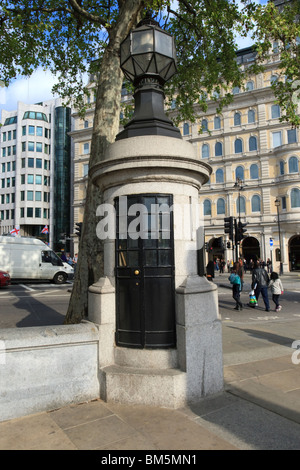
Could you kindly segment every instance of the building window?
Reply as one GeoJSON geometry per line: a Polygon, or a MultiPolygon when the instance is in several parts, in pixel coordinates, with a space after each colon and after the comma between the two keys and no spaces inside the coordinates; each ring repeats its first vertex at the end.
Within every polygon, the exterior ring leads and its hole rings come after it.
{"type": "Polygon", "coordinates": [[[286,210],[286,197],[284,196],[281,197],[282,205],[282,210],[286,210]]]}
{"type": "Polygon", "coordinates": [[[242,125],[241,124],[241,114],[238,112],[237,111],[234,115],[234,126],[242,125]]]}
{"type": "Polygon", "coordinates": [[[291,157],[290,158],[288,163],[289,165],[289,173],[298,173],[298,161],[297,157],[293,156],[291,157]]]}
{"type": "Polygon", "coordinates": [[[234,87],[232,91],[233,95],[239,94],[240,92],[240,88],[238,87],[234,87]]]}
{"type": "Polygon", "coordinates": [[[88,128],[89,126],[89,122],[90,121],[86,120],[84,122],[84,128],[88,128]]]}
{"type": "Polygon", "coordinates": [[[285,163],[282,159],[279,164],[279,171],[280,175],[284,175],[284,167],[285,163]]]}
{"type": "Polygon", "coordinates": [[[255,123],[255,111],[251,109],[249,110],[248,111],[248,123],[255,123]]]}
{"type": "Polygon", "coordinates": [[[222,150],[222,143],[220,142],[216,142],[215,147],[215,156],[222,156],[223,151],[222,150]]]}
{"type": "Polygon", "coordinates": [[[236,139],[235,142],[235,151],[236,155],[238,153],[242,153],[243,149],[243,144],[241,139],[236,139]]]}
{"type": "MultiPolygon", "coordinates": [[[[34,182],[34,175],[32,174],[28,174],[27,177],[27,183],[29,184],[33,184],[34,182]]],[[[21,176],[23,176],[22,174],[21,176]]]]}
{"type": "Polygon", "coordinates": [[[202,147],[202,156],[203,160],[205,158],[209,158],[210,155],[209,146],[208,144],[203,144],[202,147]]]}
{"type": "Polygon", "coordinates": [[[219,198],[217,201],[217,214],[225,214],[225,202],[223,198],[219,198]]]}
{"type": "Polygon", "coordinates": [[[214,119],[214,129],[217,130],[221,128],[221,120],[219,116],[215,116],[214,119]]]}
{"type": "Polygon", "coordinates": [[[217,169],[216,174],[216,183],[224,183],[224,173],[222,169],[217,169]]]}
{"type": "Polygon", "coordinates": [[[34,137],[35,133],[35,126],[29,125],[28,128],[28,134],[32,136],[33,135],[34,137]]]}
{"type": "Polygon", "coordinates": [[[37,142],[36,145],[36,152],[42,152],[43,150],[43,144],[41,142],[37,142]]]}
{"type": "Polygon", "coordinates": [[[27,208],[27,217],[33,217],[33,208],[27,208]]]}
{"type": "Polygon", "coordinates": [[[275,54],[279,52],[279,48],[278,43],[276,40],[274,43],[273,41],[273,53],[275,54]]]}
{"type": "Polygon", "coordinates": [[[282,144],[281,131],[277,131],[279,132],[273,132],[272,134],[273,148],[283,145],[282,144]]]}
{"type": "Polygon", "coordinates": [[[36,161],[36,168],[37,168],[41,169],[42,167],[42,160],[41,158],[37,158],[36,161]]]}
{"type": "Polygon", "coordinates": [[[37,218],[41,218],[41,208],[35,208],[35,217],[37,218]]]}
{"type": "Polygon", "coordinates": [[[24,208],[20,208],[20,217],[23,218],[24,216],[24,208]]]}
{"type": "Polygon", "coordinates": [[[242,196],[241,196],[237,198],[236,205],[236,210],[238,214],[243,213],[245,213],[245,198],[242,196]]]}
{"type": "Polygon", "coordinates": [[[242,166],[238,166],[235,171],[236,181],[237,179],[244,180],[244,168],[242,166]]]}
{"type": "Polygon", "coordinates": [[[254,83],[251,79],[251,81],[248,81],[246,85],[246,91],[252,91],[254,88],[254,83]]]}
{"type": "Polygon", "coordinates": [[[34,142],[29,141],[28,144],[28,151],[34,151],[34,142]]]}
{"type": "Polygon", "coordinates": [[[277,82],[278,78],[278,76],[274,74],[272,75],[271,76],[270,81],[271,85],[277,82]]]}
{"type": "Polygon", "coordinates": [[[27,191],[27,201],[33,201],[33,191],[27,191]]]}
{"type": "Polygon", "coordinates": [[[34,158],[28,158],[28,167],[30,168],[34,168],[34,158]]]}
{"type": "Polygon", "coordinates": [[[84,154],[88,154],[89,152],[89,143],[84,143],[84,147],[83,152],[84,154]]]}
{"type": "Polygon", "coordinates": [[[210,200],[206,199],[203,204],[204,216],[211,216],[211,204],[210,200]]]}
{"type": "Polygon", "coordinates": [[[293,188],[291,191],[291,207],[293,208],[300,207],[300,190],[297,188],[293,188]]]}
{"type": "Polygon", "coordinates": [[[42,175],[37,175],[36,174],[35,179],[36,184],[42,184],[42,175]]]}
{"type": "Polygon", "coordinates": [[[251,136],[249,139],[249,151],[256,151],[257,149],[257,138],[255,136],[251,136]]]}
{"type": "Polygon", "coordinates": [[[190,127],[188,123],[184,123],[183,128],[183,135],[189,135],[190,133],[190,127]]]}
{"type": "Polygon", "coordinates": [[[42,195],[41,191],[36,191],[35,194],[35,200],[37,201],[41,201],[41,195],[42,195]]]}
{"type": "Polygon", "coordinates": [[[86,177],[88,174],[89,168],[89,164],[84,164],[83,167],[83,177],[86,177]]]}
{"type": "Polygon", "coordinates": [[[252,212],[260,212],[261,210],[261,201],[260,196],[256,195],[255,194],[252,198],[251,202],[251,206],[252,212]]]}
{"type": "Polygon", "coordinates": [[[280,118],[280,109],[279,105],[275,104],[276,105],[272,105],[271,110],[271,115],[272,119],[279,118],[280,118]]]}
{"type": "Polygon", "coordinates": [[[256,164],[252,164],[250,167],[250,179],[258,179],[259,177],[259,172],[258,165],[256,164]]]}
{"type": "Polygon", "coordinates": [[[39,126],[37,126],[36,129],[36,136],[41,136],[42,138],[43,134],[43,127],[39,126]]]}
{"type": "Polygon", "coordinates": [[[26,134],[26,126],[22,126],[22,135],[25,136],[26,134]]]}
{"type": "Polygon", "coordinates": [[[201,123],[202,131],[204,132],[208,131],[208,123],[207,119],[202,119],[201,123]]]}
{"type": "Polygon", "coordinates": [[[297,133],[296,129],[289,129],[291,130],[287,130],[287,136],[288,144],[296,143],[297,141],[297,133]]]}

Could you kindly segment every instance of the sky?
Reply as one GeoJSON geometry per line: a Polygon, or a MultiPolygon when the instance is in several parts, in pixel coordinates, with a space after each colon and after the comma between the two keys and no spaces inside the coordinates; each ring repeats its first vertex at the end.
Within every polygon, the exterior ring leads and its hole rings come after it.
{"type": "MultiPolygon", "coordinates": [[[[56,78],[49,71],[45,71],[40,68],[34,72],[30,78],[17,78],[10,84],[8,88],[4,88],[2,83],[0,80],[0,118],[2,109],[9,111],[17,110],[17,102],[21,101],[28,104],[32,104],[54,98],[54,96],[51,91],[52,87],[56,82],[56,78]]],[[[241,38],[238,40],[239,48],[244,48],[250,46],[252,43],[250,38],[241,38]]],[[[255,0],[261,4],[265,4],[268,0],[255,0]]]]}

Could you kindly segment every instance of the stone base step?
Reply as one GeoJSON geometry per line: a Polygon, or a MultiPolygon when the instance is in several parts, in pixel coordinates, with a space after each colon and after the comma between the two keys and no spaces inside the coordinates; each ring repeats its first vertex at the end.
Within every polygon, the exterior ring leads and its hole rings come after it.
{"type": "Polygon", "coordinates": [[[124,404],[135,404],[166,407],[171,408],[177,408],[186,404],[186,374],[178,369],[145,369],[112,365],[101,369],[102,377],[101,398],[108,402],[116,402],[124,404]]]}

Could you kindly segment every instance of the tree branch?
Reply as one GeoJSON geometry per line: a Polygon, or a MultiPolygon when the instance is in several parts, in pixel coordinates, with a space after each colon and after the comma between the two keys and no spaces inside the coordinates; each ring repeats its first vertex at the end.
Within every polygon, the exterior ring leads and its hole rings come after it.
{"type": "Polygon", "coordinates": [[[78,4],[77,0],[68,0],[68,1],[74,12],[80,15],[84,18],[92,22],[100,24],[105,27],[107,28],[107,26],[106,21],[102,18],[96,15],[94,15],[90,13],[84,9],[78,4]]]}

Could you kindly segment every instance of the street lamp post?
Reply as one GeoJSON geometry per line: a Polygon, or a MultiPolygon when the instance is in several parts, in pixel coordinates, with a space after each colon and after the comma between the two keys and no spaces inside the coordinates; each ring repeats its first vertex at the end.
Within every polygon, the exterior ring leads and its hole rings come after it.
{"type": "MultiPolygon", "coordinates": [[[[241,221],[241,203],[240,194],[241,192],[244,188],[244,183],[242,179],[238,177],[237,177],[236,181],[233,187],[238,189],[238,204],[239,220],[239,224],[241,221]]],[[[240,243],[237,239],[236,241],[236,261],[238,261],[238,247],[240,243]]]]}
{"type": "Polygon", "coordinates": [[[275,201],[275,205],[277,209],[277,221],[278,225],[279,243],[279,248],[280,252],[279,253],[280,271],[280,275],[284,274],[283,273],[282,254],[281,234],[280,227],[280,220],[279,213],[280,201],[278,197],[276,197],[275,201]]]}

